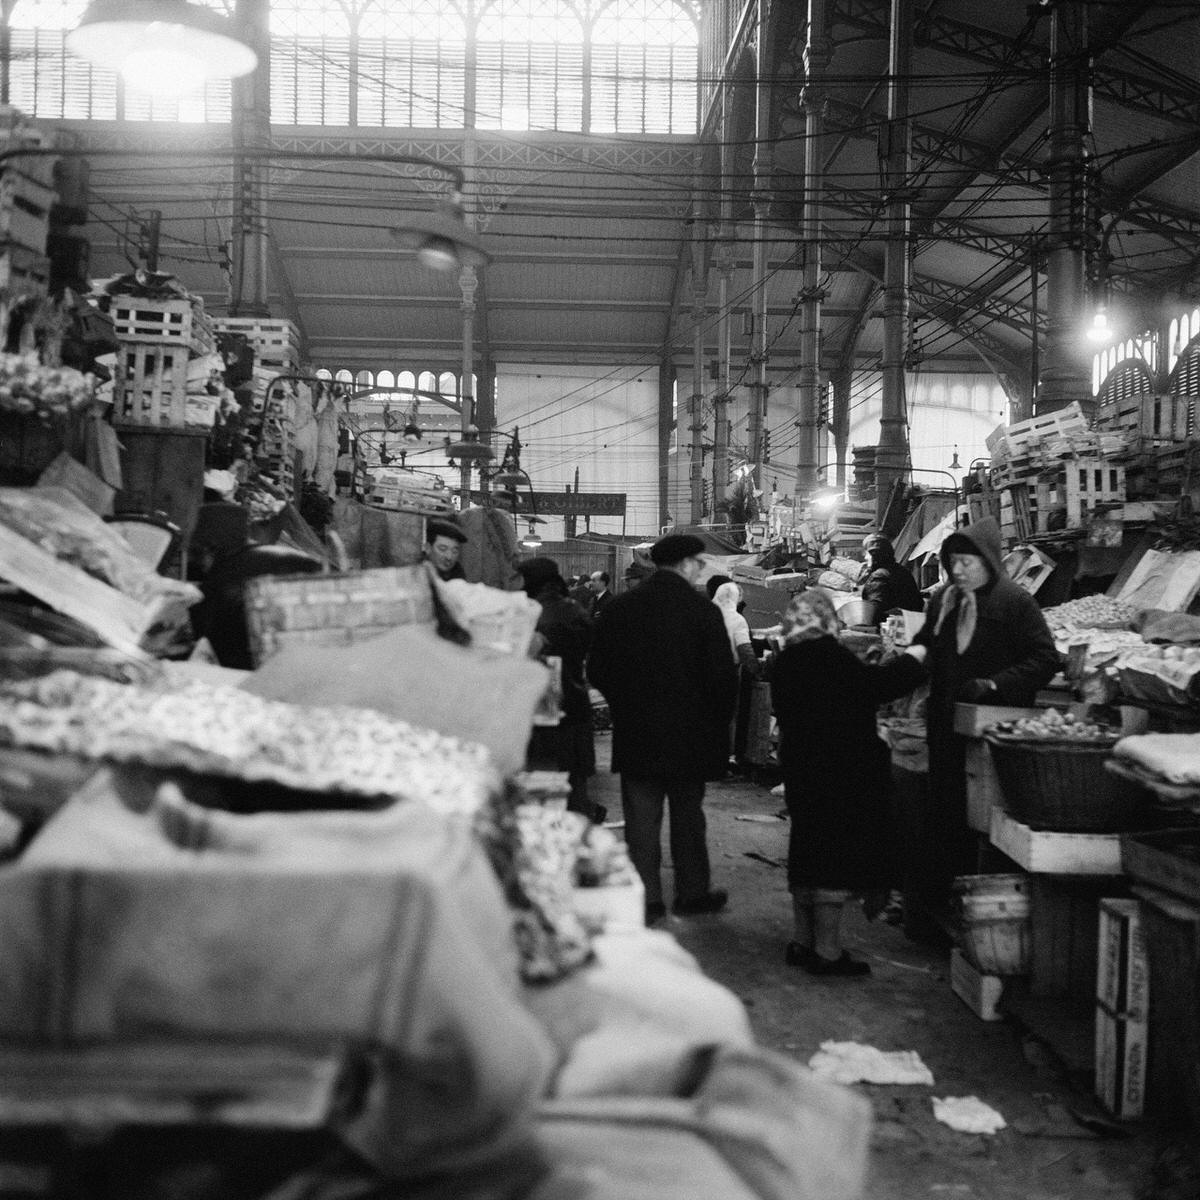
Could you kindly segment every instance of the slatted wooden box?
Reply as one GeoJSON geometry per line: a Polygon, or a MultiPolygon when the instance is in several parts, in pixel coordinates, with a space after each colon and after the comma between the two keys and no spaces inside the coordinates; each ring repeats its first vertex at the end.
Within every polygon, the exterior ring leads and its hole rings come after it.
{"type": "Polygon", "coordinates": [[[123,342],[118,353],[114,390],[114,422],[119,426],[184,429],[188,426],[187,393],[188,348],[185,343],[123,342]]]}
{"type": "Polygon", "coordinates": [[[347,645],[406,624],[434,622],[435,617],[432,584],[423,565],[403,567],[372,569],[335,575],[307,575],[256,578],[246,583],[245,605],[251,652],[257,666],[290,645],[347,645]]]}
{"type": "Polygon", "coordinates": [[[122,340],[141,344],[182,345],[196,355],[209,354],[215,347],[215,339],[211,321],[198,298],[156,299],[119,295],[112,298],[108,314],[113,322],[115,334],[122,340]]]}
{"type": "Polygon", "coordinates": [[[244,335],[255,350],[256,365],[268,369],[274,368],[281,373],[298,371],[302,358],[301,337],[297,327],[291,320],[254,317],[237,317],[223,316],[214,319],[214,327],[217,332],[236,333],[244,335]]]}

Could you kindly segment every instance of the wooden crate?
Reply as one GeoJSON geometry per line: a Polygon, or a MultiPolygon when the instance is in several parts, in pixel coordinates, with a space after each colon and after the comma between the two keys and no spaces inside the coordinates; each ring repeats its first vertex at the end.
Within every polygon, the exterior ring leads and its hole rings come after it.
{"type": "Polygon", "coordinates": [[[302,356],[301,337],[297,327],[291,320],[256,317],[239,317],[224,316],[214,318],[214,329],[219,332],[243,334],[255,351],[256,365],[265,368],[275,368],[280,372],[295,371],[299,368],[302,356]]]}
{"type": "Polygon", "coordinates": [[[0,176],[0,239],[25,247],[40,255],[45,253],[50,221],[50,210],[56,199],[55,189],[19,170],[6,168],[0,176]]]}
{"type": "Polygon", "coordinates": [[[1146,442],[1167,442],[1185,439],[1190,433],[1193,397],[1156,393],[1133,396],[1102,405],[1097,413],[1096,421],[1098,428],[1122,432],[1146,442]]]}
{"type": "Polygon", "coordinates": [[[399,625],[434,622],[433,589],[423,565],[378,568],[335,575],[310,575],[254,579],[247,581],[245,603],[251,652],[257,666],[290,645],[344,645],[385,633],[399,625]]]}
{"type": "Polygon", "coordinates": [[[204,311],[199,298],[155,299],[118,295],[112,297],[108,314],[113,322],[115,333],[119,339],[144,345],[183,345],[196,355],[210,354],[216,345],[211,320],[204,311]]]}
{"type": "Polygon", "coordinates": [[[118,353],[114,392],[114,423],[120,426],[182,429],[187,427],[187,375],[189,352],[185,344],[123,342],[118,353]]]}
{"type": "Polygon", "coordinates": [[[1078,1003],[1081,1011],[1091,1012],[1094,1008],[1099,952],[1099,903],[1101,898],[1124,890],[1119,879],[1074,880],[1040,875],[1030,879],[1031,945],[1029,986],[1032,995],[1062,997],[1078,1003]]]}
{"type": "Polygon", "coordinates": [[[996,520],[998,524],[1002,524],[1002,509],[1001,493],[989,489],[989,491],[968,495],[966,498],[970,523],[973,524],[986,517],[991,517],[996,520]]]}
{"type": "Polygon", "coordinates": [[[1013,483],[1004,486],[999,493],[999,520],[1002,536],[1024,542],[1034,531],[1033,514],[1034,506],[1031,500],[1029,485],[1024,483],[1013,483]]]}
{"type": "Polygon", "coordinates": [[[1017,457],[1034,448],[1045,439],[1066,437],[1087,432],[1087,421],[1078,402],[1074,402],[1061,410],[1036,416],[1010,425],[1005,432],[1003,444],[1010,457],[1017,457]]]}
{"type": "Polygon", "coordinates": [[[1101,459],[1081,459],[1067,460],[1064,465],[1065,491],[1068,527],[1075,528],[1083,524],[1097,509],[1124,503],[1126,498],[1125,472],[1123,467],[1101,459]]]}

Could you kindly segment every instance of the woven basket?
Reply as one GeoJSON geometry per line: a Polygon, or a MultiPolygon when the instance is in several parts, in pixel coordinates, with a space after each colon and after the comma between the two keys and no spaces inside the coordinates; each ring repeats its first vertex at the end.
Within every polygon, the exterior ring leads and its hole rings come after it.
{"type": "Polygon", "coordinates": [[[1144,794],[1139,788],[1105,770],[1104,765],[1119,735],[1094,741],[1025,739],[990,732],[985,733],[1008,814],[1032,828],[1068,832],[1110,832],[1135,827],[1143,810],[1144,794]]]}

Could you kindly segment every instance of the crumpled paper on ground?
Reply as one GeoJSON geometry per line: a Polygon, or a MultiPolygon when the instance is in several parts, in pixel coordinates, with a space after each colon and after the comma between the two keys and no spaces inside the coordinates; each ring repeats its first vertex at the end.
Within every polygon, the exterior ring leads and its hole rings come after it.
{"type": "Polygon", "coordinates": [[[933,1085],[934,1077],[915,1051],[882,1051],[874,1047],[854,1042],[822,1042],[820,1051],[811,1057],[808,1066],[820,1077],[842,1084],[861,1082],[881,1084],[933,1085]]]}
{"type": "Polygon", "coordinates": [[[1007,1123],[1001,1114],[974,1096],[958,1097],[932,1098],[934,1117],[956,1131],[967,1133],[993,1134],[1006,1127],[1007,1123]]]}

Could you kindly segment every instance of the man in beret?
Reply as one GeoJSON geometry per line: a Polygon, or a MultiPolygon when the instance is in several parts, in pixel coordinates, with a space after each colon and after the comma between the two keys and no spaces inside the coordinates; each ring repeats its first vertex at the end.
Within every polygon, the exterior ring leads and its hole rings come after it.
{"type": "Polygon", "coordinates": [[[439,578],[444,582],[455,579],[465,579],[465,573],[459,560],[462,546],[468,540],[466,534],[454,522],[438,519],[431,519],[427,522],[425,556],[432,565],[439,578]]]}
{"type": "Polygon", "coordinates": [[[661,826],[666,806],[675,885],[673,911],[679,915],[717,913],[727,904],[727,892],[712,889],[703,804],[706,780],[724,777],[728,760],[730,724],[736,697],[736,672],[720,612],[694,585],[702,567],[703,542],[693,535],[673,534],[656,541],[649,554],[656,569],[638,587],[617,597],[597,624],[588,661],[588,677],[609,703],[613,726],[612,770],[620,774],[627,847],[645,888],[646,922],[651,924],[665,915],[661,874],[661,826]]]}

